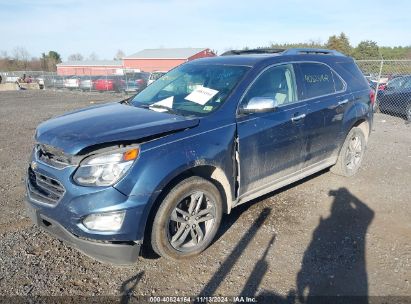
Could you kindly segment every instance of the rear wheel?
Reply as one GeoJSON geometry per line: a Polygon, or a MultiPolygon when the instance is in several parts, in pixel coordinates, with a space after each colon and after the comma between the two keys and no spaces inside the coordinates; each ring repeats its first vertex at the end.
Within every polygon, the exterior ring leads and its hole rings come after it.
{"type": "Polygon", "coordinates": [[[356,174],[359,169],[361,165],[366,147],[366,138],[364,133],[362,129],[358,127],[354,127],[348,134],[342,147],[339,154],[336,164],[331,168],[331,172],[335,173],[335,174],[348,177],[356,174]]]}
{"type": "Polygon", "coordinates": [[[168,194],[161,204],[155,216],[152,229],[151,242],[154,251],[161,256],[170,259],[179,259],[191,257],[197,255],[207,248],[214,238],[220,224],[222,216],[222,203],[221,196],[218,190],[211,182],[199,177],[191,177],[176,185],[168,194]]]}

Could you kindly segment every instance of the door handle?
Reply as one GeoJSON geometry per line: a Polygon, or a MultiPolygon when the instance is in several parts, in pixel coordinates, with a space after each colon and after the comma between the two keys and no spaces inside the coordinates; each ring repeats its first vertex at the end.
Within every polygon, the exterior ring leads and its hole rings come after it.
{"type": "Polygon", "coordinates": [[[305,118],[306,114],[300,114],[302,115],[295,116],[294,115],[291,119],[292,122],[296,122],[304,118],[305,118]]]}
{"type": "Polygon", "coordinates": [[[341,101],[340,102],[339,100],[338,105],[342,105],[347,104],[349,100],[347,99],[341,101]]]}

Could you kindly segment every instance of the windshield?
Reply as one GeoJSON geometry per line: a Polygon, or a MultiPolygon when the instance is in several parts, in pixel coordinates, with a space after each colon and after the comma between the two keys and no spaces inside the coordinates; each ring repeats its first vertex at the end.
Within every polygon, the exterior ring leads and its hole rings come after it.
{"type": "Polygon", "coordinates": [[[146,88],[133,98],[131,102],[133,106],[147,108],[156,111],[168,112],[180,115],[187,115],[204,116],[216,110],[226,99],[235,86],[249,68],[244,66],[212,65],[192,64],[186,64],[172,70],[146,88]]]}

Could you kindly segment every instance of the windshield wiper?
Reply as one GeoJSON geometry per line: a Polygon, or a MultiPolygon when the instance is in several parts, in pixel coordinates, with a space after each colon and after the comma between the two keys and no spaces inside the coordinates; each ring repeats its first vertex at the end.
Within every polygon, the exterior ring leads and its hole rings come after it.
{"type": "Polygon", "coordinates": [[[162,105],[156,104],[152,104],[154,105],[149,105],[139,106],[146,109],[158,108],[156,109],[164,109],[168,111],[168,112],[172,114],[179,115],[175,110],[169,107],[162,105]]]}
{"type": "Polygon", "coordinates": [[[125,99],[119,102],[123,104],[131,105],[132,98],[133,99],[135,96],[136,95],[132,95],[132,96],[125,99]]]}

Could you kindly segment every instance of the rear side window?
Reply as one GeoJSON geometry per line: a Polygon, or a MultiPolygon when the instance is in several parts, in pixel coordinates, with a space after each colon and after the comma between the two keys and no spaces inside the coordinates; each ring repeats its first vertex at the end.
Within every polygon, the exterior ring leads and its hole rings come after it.
{"type": "Polygon", "coordinates": [[[323,64],[317,63],[302,63],[300,65],[302,81],[304,85],[305,90],[304,95],[304,99],[307,99],[321,96],[335,93],[344,89],[344,84],[338,75],[337,75],[327,66],[323,64]]]}

